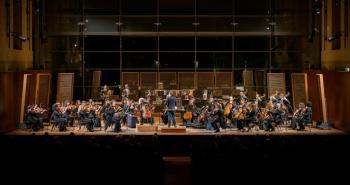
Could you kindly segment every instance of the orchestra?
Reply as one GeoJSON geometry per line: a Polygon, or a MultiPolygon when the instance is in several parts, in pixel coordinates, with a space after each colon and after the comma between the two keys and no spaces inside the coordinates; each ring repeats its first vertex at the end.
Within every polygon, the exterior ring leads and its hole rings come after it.
{"type": "MultiPolygon", "coordinates": [[[[242,132],[248,132],[255,128],[270,132],[274,131],[276,126],[291,122],[290,126],[292,129],[303,130],[305,125],[311,122],[312,110],[311,102],[305,104],[301,102],[298,109],[293,112],[290,101],[288,100],[289,92],[285,95],[277,91],[266,100],[265,94],[261,95],[257,93],[254,99],[247,98],[247,91],[240,91],[239,95],[224,98],[208,95],[208,89],[201,92],[195,92],[192,90],[184,90],[179,93],[175,90],[163,90],[159,92],[148,90],[143,93],[139,93],[138,101],[131,100],[129,87],[126,83],[122,93],[121,102],[104,97],[101,102],[95,102],[91,99],[88,101],[82,101],[78,100],[74,103],[68,101],[55,103],[52,107],[50,121],[61,132],[66,131],[68,127],[78,126],[79,130],[83,125],[88,131],[93,132],[95,128],[104,128],[105,131],[110,130],[116,132],[121,132],[121,124],[131,128],[135,128],[137,123],[154,125],[154,115],[155,111],[164,113],[160,115],[163,125],[176,127],[176,112],[180,112],[180,117],[183,121],[183,125],[187,127],[200,128],[204,128],[214,132],[219,132],[220,129],[235,128],[242,132]],[[195,98],[195,94],[200,95],[195,98]],[[145,97],[140,96],[144,93],[145,97]],[[175,95],[183,95],[178,97],[175,95]]],[[[29,106],[27,112],[27,119],[26,124],[31,126],[32,130],[39,130],[43,124],[43,120],[42,113],[48,111],[37,106],[29,106]]],[[[103,86],[101,94],[108,92],[108,86],[103,86]]]]}

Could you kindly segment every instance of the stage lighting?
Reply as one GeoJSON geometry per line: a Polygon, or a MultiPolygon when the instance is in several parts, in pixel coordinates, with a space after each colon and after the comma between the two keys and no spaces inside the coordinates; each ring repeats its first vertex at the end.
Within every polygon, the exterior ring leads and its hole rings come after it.
{"type": "Polygon", "coordinates": [[[333,35],[327,38],[328,41],[333,41],[340,38],[341,37],[341,33],[337,32],[339,33],[336,33],[333,35]]]}
{"type": "Polygon", "coordinates": [[[11,35],[15,38],[21,40],[23,42],[24,42],[28,39],[27,38],[23,36],[18,34],[19,33],[12,33],[11,35]]]}

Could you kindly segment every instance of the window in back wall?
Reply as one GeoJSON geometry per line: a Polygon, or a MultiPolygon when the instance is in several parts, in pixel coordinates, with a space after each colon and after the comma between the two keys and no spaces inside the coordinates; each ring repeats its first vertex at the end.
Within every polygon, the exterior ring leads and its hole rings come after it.
{"type": "Polygon", "coordinates": [[[21,39],[18,38],[22,36],[22,0],[13,0],[13,49],[21,50],[22,48],[22,43],[21,39]]]}

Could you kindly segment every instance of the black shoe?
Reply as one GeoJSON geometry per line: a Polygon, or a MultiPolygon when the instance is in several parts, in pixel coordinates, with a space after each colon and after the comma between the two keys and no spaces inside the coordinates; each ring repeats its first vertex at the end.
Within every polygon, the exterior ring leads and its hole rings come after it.
{"type": "Polygon", "coordinates": [[[218,129],[214,131],[215,133],[220,132],[220,130],[218,129]]]}

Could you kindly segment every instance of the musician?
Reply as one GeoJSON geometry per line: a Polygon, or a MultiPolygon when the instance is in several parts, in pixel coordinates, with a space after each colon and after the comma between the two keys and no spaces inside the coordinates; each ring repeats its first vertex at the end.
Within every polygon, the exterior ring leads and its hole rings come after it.
{"type": "Polygon", "coordinates": [[[142,109],[143,109],[142,114],[142,118],[143,122],[141,123],[151,123],[149,124],[153,125],[153,119],[152,108],[149,104],[145,104],[142,109]]]}
{"type": "Polygon", "coordinates": [[[303,129],[302,118],[303,120],[303,115],[305,108],[305,104],[301,102],[301,104],[300,102],[298,108],[293,115],[292,121],[291,124],[292,129],[297,129],[298,124],[299,126],[302,125],[301,129],[302,127],[303,129]]]}
{"type": "Polygon", "coordinates": [[[298,123],[299,126],[299,130],[305,130],[305,124],[312,123],[312,104],[309,100],[309,102],[307,102],[306,106],[302,111],[302,115],[301,119],[298,123]]]}
{"type": "Polygon", "coordinates": [[[166,112],[168,113],[166,113],[168,117],[168,127],[170,127],[171,121],[176,129],[176,98],[174,94],[174,91],[172,91],[168,94],[170,95],[166,98],[166,112]]]}
{"type": "Polygon", "coordinates": [[[224,117],[226,121],[227,122],[232,119],[232,114],[233,104],[234,106],[233,101],[233,97],[231,97],[233,96],[229,97],[229,100],[224,107],[225,107],[224,110],[224,117]]]}
{"type": "Polygon", "coordinates": [[[224,117],[222,108],[220,103],[216,102],[215,104],[214,102],[214,108],[210,114],[210,116],[209,121],[211,125],[214,129],[214,132],[220,132],[220,130],[218,126],[218,122],[221,126],[222,125],[224,121],[224,117]]]}
{"type": "Polygon", "coordinates": [[[256,124],[257,124],[258,120],[257,122],[258,111],[259,111],[256,104],[249,104],[251,105],[247,107],[246,120],[247,125],[248,127],[248,131],[256,124]]]}
{"type": "Polygon", "coordinates": [[[129,99],[130,91],[128,84],[125,84],[125,87],[122,93],[122,99],[124,100],[127,99],[125,100],[129,99]]]}
{"type": "Polygon", "coordinates": [[[94,125],[92,117],[90,114],[91,113],[89,108],[87,107],[89,106],[84,106],[84,108],[79,111],[79,117],[81,124],[85,124],[87,129],[89,130],[87,131],[93,132],[93,125],[94,125]]]}
{"type": "Polygon", "coordinates": [[[240,92],[239,100],[241,100],[239,101],[244,100],[245,102],[248,101],[248,97],[246,95],[248,90],[247,89],[244,93],[244,91],[240,91],[240,92]]]}
{"type": "Polygon", "coordinates": [[[42,113],[38,110],[36,105],[34,106],[29,106],[28,110],[27,111],[27,119],[25,123],[27,127],[31,127],[32,129],[32,131],[37,131],[41,128],[43,128],[43,119],[41,115],[42,113]]]}
{"type": "Polygon", "coordinates": [[[51,116],[51,120],[52,120],[56,123],[59,128],[59,131],[66,131],[66,126],[67,120],[64,116],[63,109],[63,107],[59,106],[58,108],[57,106],[51,116]]]}

